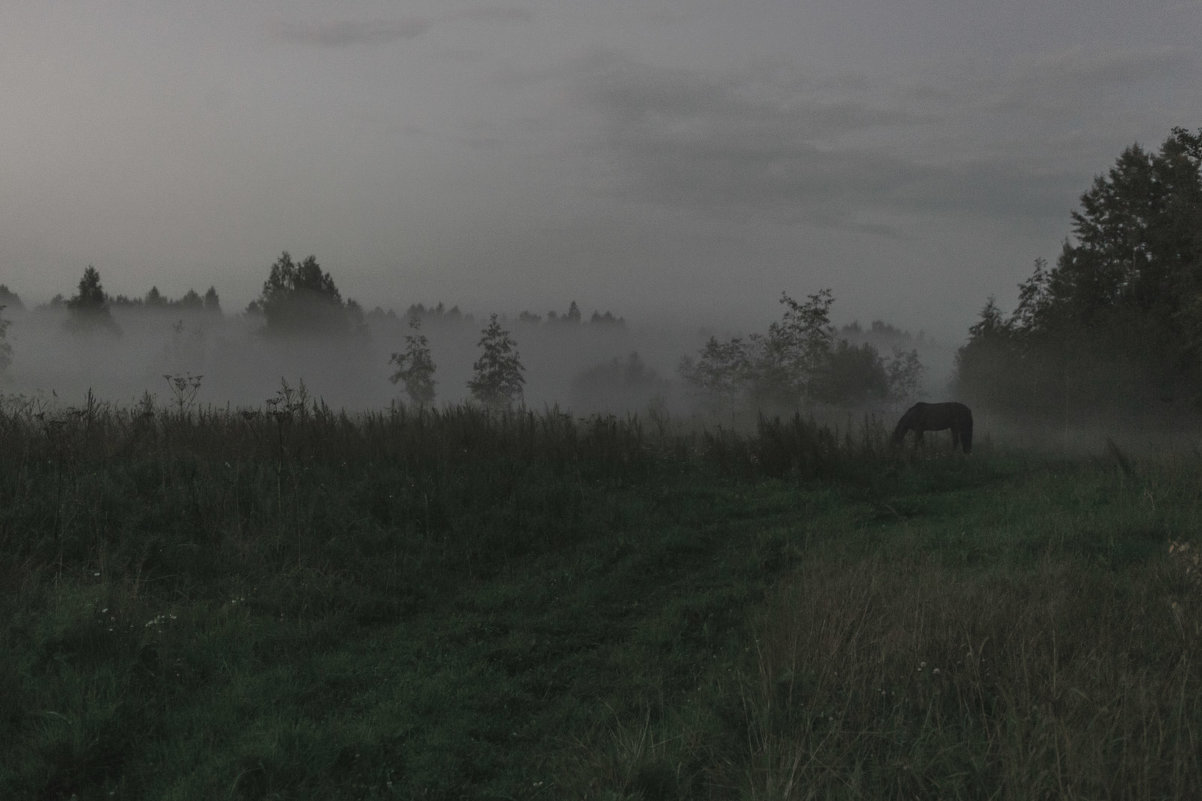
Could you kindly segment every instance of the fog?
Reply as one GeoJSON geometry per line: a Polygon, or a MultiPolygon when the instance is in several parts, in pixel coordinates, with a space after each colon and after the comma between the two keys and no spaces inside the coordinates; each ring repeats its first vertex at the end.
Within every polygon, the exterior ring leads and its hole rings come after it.
{"type": "MultiPolygon", "coordinates": [[[[285,337],[265,334],[263,318],[252,314],[227,315],[195,309],[160,309],[112,304],[110,310],[120,332],[75,333],[67,325],[69,313],[66,308],[5,309],[14,361],[0,382],[0,393],[30,397],[53,406],[78,405],[90,390],[98,400],[127,406],[142,402],[148,393],[160,407],[177,402],[167,376],[201,376],[195,402],[200,407],[259,408],[280,391],[283,381],[296,388],[302,381],[310,397],[349,412],[386,408],[404,397],[403,386],[391,382],[390,354],[405,350],[405,336],[413,333],[406,315],[377,311],[367,315],[364,333],[341,338],[285,337]]],[[[532,410],[554,407],[576,414],[645,412],[650,406],[676,414],[690,414],[697,405],[676,370],[682,357],[696,354],[708,337],[745,336],[748,332],[700,324],[693,326],[632,320],[590,322],[591,309],[585,309],[582,322],[543,318],[536,322],[513,315],[500,316],[503,327],[509,331],[525,369],[524,404],[532,410]]],[[[480,353],[479,341],[489,314],[429,313],[422,316],[421,331],[427,338],[436,369],[436,407],[470,400],[467,384],[480,353]]],[[[921,339],[918,346],[924,366],[922,397],[937,400],[945,394],[955,346],[921,339]]]]}
{"type": "MultiPolygon", "coordinates": [[[[262,316],[114,304],[108,307],[120,332],[75,333],[69,328],[67,308],[4,309],[14,361],[0,379],[0,395],[23,399],[51,412],[82,406],[89,392],[96,400],[130,408],[150,397],[158,408],[173,408],[178,400],[167,377],[199,376],[194,408],[262,409],[286,385],[298,389],[302,383],[311,399],[351,413],[385,409],[407,400],[402,385],[391,383],[390,355],[405,350],[405,337],[413,333],[406,314],[377,311],[367,315],[363,333],[340,338],[292,337],[265,334],[262,316]]],[[[511,314],[498,317],[513,339],[525,371],[524,405],[535,412],[553,408],[575,415],[668,413],[676,417],[715,422],[711,409],[682,381],[677,368],[683,356],[696,356],[708,337],[745,336],[752,332],[714,325],[687,326],[666,321],[589,322],[592,309],[586,309],[581,322],[543,318],[536,322],[511,314]]],[[[1126,453],[1198,452],[1200,440],[1188,435],[1197,412],[1158,400],[1151,408],[1132,402],[1119,409],[1094,409],[1088,397],[1075,395],[1036,418],[1016,420],[1010,411],[984,397],[959,397],[974,408],[977,448],[1001,447],[1079,456],[1105,454],[1110,442],[1126,453]]],[[[470,401],[467,384],[480,353],[479,342],[489,314],[437,311],[422,315],[421,331],[427,338],[436,369],[436,408],[470,401]]],[[[947,400],[957,395],[950,387],[957,344],[918,336],[906,340],[918,353],[924,369],[916,397],[853,408],[798,407],[801,412],[840,429],[872,416],[888,427],[912,400],[947,400]]],[[[836,334],[856,344],[867,342],[888,358],[891,341],[869,325],[840,321],[836,334]]],[[[754,409],[715,421],[732,425],[754,424],[754,409]]],[[[942,448],[945,432],[930,434],[931,443],[942,448]]]]}

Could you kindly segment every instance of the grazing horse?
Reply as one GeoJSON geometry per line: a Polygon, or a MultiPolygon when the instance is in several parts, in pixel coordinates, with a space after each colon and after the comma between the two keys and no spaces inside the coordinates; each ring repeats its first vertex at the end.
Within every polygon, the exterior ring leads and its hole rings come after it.
{"type": "Polygon", "coordinates": [[[933,403],[920,403],[915,404],[902,416],[893,433],[892,438],[893,445],[900,445],[908,431],[915,431],[915,444],[921,443],[923,431],[951,430],[953,449],[961,445],[965,454],[970,453],[972,445],[973,421],[970,409],[962,403],[955,402],[933,403]]]}

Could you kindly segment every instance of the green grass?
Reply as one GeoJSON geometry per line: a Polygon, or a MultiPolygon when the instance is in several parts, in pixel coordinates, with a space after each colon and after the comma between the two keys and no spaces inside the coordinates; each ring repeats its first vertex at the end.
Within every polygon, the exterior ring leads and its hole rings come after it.
{"type": "Polygon", "coordinates": [[[984,443],[970,459],[937,450],[893,453],[873,422],[834,432],[803,420],[763,421],[756,432],[645,427],[636,418],[575,420],[554,411],[492,415],[468,408],[350,417],[313,404],[284,415],[114,409],[91,399],[78,412],[43,415],[11,403],[0,416],[0,792],[0,798],[452,799],[1187,798],[1201,787],[1202,574],[1194,554],[1199,544],[1202,460],[1184,457],[1134,458],[1100,443],[1096,456],[1069,460],[1007,452],[984,443]]]}

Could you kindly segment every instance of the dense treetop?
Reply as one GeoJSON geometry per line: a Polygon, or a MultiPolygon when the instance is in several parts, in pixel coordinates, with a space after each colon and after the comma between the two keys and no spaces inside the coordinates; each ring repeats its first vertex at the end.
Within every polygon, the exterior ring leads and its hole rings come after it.
{"type": "Polygon", "coordinates": [[[251,304],[251,311],[261,312],[266,320],[266,332],[276,334],[345,334],[362,327],[362,311],[354,301],[344,301],[330,274],[322,270],[315,256],[311,255],[298,264],[285,250],[271,268],[259,299],[251,304]]]}

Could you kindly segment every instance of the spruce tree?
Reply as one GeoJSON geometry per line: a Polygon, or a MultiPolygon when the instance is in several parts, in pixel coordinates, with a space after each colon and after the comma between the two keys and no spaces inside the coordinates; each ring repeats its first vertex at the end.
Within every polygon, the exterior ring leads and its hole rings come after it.
{"type": "Polygon", "coordinates": [[[516,348],[516,343],[507,331],[501,327],[496,314],[491,314],[489,325],[482,332],[482,337],[478,343],[481,350],[481,356],[473,365],[473,377],[467,384],[473,398],[485,406],[491,408],[508,408],[517,400],[521,398],[525,381],[523,366],[516,348]]]}

